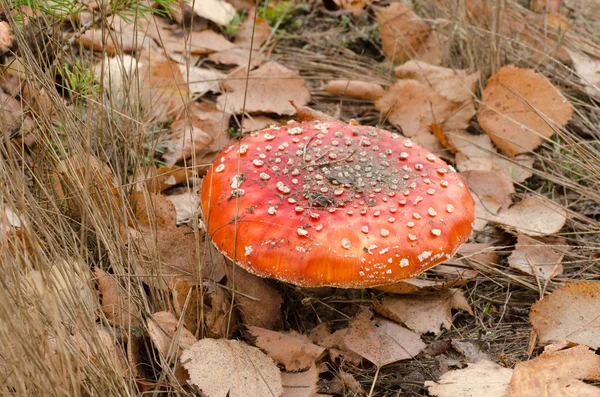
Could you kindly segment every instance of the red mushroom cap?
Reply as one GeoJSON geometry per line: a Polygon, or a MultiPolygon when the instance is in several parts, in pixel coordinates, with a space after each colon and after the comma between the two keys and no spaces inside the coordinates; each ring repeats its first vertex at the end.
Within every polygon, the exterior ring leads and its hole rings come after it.
{"type": "Polygon", "coordinates": [[[246,270],[263,277],[270,277],[301,286],[365,287],[389,284],[416,276],[425,270],[451,257],[470,235],[474,218],[474,201],[463,180],[454,169],[436,156],[408,140],[384,130],[329,120],[325,122],[313,121],[301,123],[290,122],[286,127],[271,127],[245,138],[221,152],[202,184],[202,207],[209,236],[220,251],[246,270]]]}

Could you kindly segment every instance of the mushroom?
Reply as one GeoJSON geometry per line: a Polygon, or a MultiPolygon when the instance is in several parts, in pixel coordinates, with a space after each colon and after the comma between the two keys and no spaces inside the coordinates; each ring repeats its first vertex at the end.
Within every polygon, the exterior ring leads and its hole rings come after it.
{"type": "Polygon", "coordinates": [[[219,251],[245,269],[259,276],[274,278],[300,286],[329,286],[358,288],[389,284],[414,277],[429,268],[450,258],[471,234],[474,217],[474,201],[464,181],[453,168],[433,154],[404,138],[381,129],[329,120],[325,122],[314,120],[301,123],[291,122],[281,127],[274,126],[251,135],[228,147],[220,153],[202,183],[202,209],[209,236],[219,251]]]}

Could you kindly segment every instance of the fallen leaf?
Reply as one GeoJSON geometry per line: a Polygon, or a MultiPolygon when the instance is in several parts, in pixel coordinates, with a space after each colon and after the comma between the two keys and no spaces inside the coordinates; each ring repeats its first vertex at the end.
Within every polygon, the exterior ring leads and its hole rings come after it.
{"type": "Polygon", "coordinates": [[[481,346],[486,342],[478,341],[463,340],[455,339],[451,339],[451,346],[459,353],[464,356],[466,362],[471,363],[475,363],[482,360],[489,360],[490,358],[486,353],[482,351],[481,346]]]}
{"type": "Polygon", "coordinates": [[[379,367],[395,362],[407,359],[413,358],[426,347],[418,334],[404,327],[387,320],[379,318],[371,319],[371,311],[364,310],[350,321],[348,331],[344,337],[344,341],[347,347],[379,367]]]}
{"type": "Polygon", "coordinates": [[[452,143],[447,134],[444,130],[442,126],[436,123],[434,123],[429,126],[429,130],[444,148],[453,154],[457,153],[456,147],[452,143]]]}
{"type": "Polygon", "coordinates": [[[95,328],[96,332],[92,331],[90,335],[84,335],[82,330],[78,330],[75,334],[71,336],[72,340],[82,353],[93,363],[102,360],[108,360],[122,376],[126,376],[129,371],[125,354],[121,346],[115,344],[116,336],[109,329],[97,323],[95,328]]]}
{"type": "Polygon", "coordinates": [[[184,351],[181,357],[181,362],[190,374],[190,383],[196,386],[208,397],[261,397],[268,396],[283,397],[283,389],[281,375],[279,370],[272,360],[257,348],[249,346],[239,341],[220,339],[202,339],[184,351]]]}
{"type": "Polygon", "coordinates": [[[564,340],[575,343],[588,345],[595,349],[600,348],[600,305],[598,305],[598,297],[600,293],[600,284],[596,282],[577,282],[567,284],[541,299],[532,306],[529,317],[532,327],[542,342],[564,340]]]}
{"type": "Polygon", "coordinates": [[[395,68],[395,74],[398,79],[413,79],[429,85],[442,96],[447,99],[456,102],[463,102],[472,103],[475,90],[480,76],[480,72],[469,73],[465,70],[457,69],[452,69],[429,64],[425,62],[414,60],[410,60],[405,63],[395,68]]]}
{"type": "Polygon", "coordinates": [[[78,36],[73,33],[69,37],[78,37],[75,42],[90,50],[102,52],[106,55],[112,56],[124,53],[132,53],[147,47],[151,48],[155,46],[151,39],[146,37],[144,33],[139,31],[127,30],[120,32],[115,32],[104,29],[91,29],[78,36]]]}
{"type": "Polygon", "coordinates": [[[146,167],[140,167],[135,170],[130,182],[134,185],[134,189],[139,192],[143,191],[145,189],[152,193],[160,193],[175,186],[184,182],[190,178],[193,174],[191,170],[176,166],[172,167],[164,167],[156,168],[154,165],[146,167]]]}
{"type": "Polygon", "coordinates": [[[433,280],[418,278],[414,279],[407,280],[394,284],[375,287],[376,289],[393,294],[397,294],[401,295],[408,294],[427,294],[453,287],[458,287],[467,283],[460,280],[433,280]]]}
{"type": "Polygon", "coordinates": [[[226,50],[212,53],[208,57],[209,60],[218,64],[242,66],[247,68],[250,62],[250,70],[254,69],[260,66],[264,63],[268,61],[267,55],[258,50],[252,51],[246,48],[236,48],[238,47],[226,50]]]}
{"type": "Polygon", "coordinates": [[[5,20],[0,23],[0,52],[6,52],[13,44],[14,40],[14,36],[12,30],[10,26],[5,20]]]}
{"type": "Polygon", "coordinates": [[[496,151],[489,136],[485,134],[475,135],[471,134],[466,131],[461,129],[455,130],[447,130],[446,133],[451,144],[457,151],[462,153],[468,158],[478,158],[480,157],[487,158],[496,153],[496,151]]]}
{"type": "Polygon", "coordinates": [[[309,336],[314,343],[326,348],[329,350],[329,355],[332,362],[342,361],[337,358],[343,358],[343,361],[349,362],[356,366],[360,365],[362,358],[360,355],[350,350],[350,349],[345,342],[345,337],[349,329],[341,329],[331,333],[328,324],[321,324],[320,329],[314,329],[309,336]]]}
{"type": "Polygon", "coordinates": [[[423,334],[430,332],[438,336],[443,329],[450,329],[452,324],[452,309],[461,309],[473,315],[472,309],[461,291],[456,289],[449,289],[436,293],[435,295],[415,296],[406,295],[399,297],[384,297],[380,303],[375,300],[375,310],[381,315],[391,320],[402,324],[416,332],[423,334]]]}
{"type": "Polygon", "coordinates": [[[284,397],[315,397],[315,396],[319,389],[317,383],[319,379],[319,374],[316,365],[313,363],[307,371],[291,373],[289,372],[282,372],[281,375],[284,392],[284,397]]]}
{"type": "Polygon", "coordinates": [[[294,108],[297,113],[298,121],[299,122],[318,120],[319,121],[332,120],[336,120],[335,118],[320,111],[318,111],[306,106],[297,106],[292,100],[291,104],[294,108]]]}
{"type": "Polygon", "coordinates": [[[189,91],[199,97],[209,92],[218,93],[220,92],[220,80],[227,78],[223,73],[218,72],[214,70],[196,67],[192,66],[188,67],[185,65],[179,65],[180,71],[185,81],[188,85],[189,91]]]}
{"type": "Polygon", "coordinates": [[[229,267],[229,276],[227,282],[228,286],[239,293],[235,294],[236,307],[240,313],[243,323],[247,326],[255,326],[268,329],[279,329],[283,327],[283,321],[281,313],[281,305],[283,301],[281,295],[274,289],[265,283],[263,279],[250,273],[239,267],[230,265],[229,267]]]}
{"type": "Polygon", "coordinates": [[[504,171],[508,177],[516,183],[522,183],[534,174],[530,171],[533,167],[535,160],[532,156],[524,154],[516,156],[511,159],[506,159],[500,156],[495,156],[491,159],[495,167],[496,168],[504,171]]]}
{"type": "Polygon", "coordinates": [[[94,272],[98,285],[98,289],[101,295],[101,304],[102,310],[112,324],[116,325],[124,329],[128,329],[131,327],[139,327],[141,318],[141,310],[136,304],[130,293],[123,289],[117,282],[114,277],[108,274],[99,267],[95,267],[94,272]]]}
{"type": "Polygon", "coordinates": [[[425,381],[425,385],[432,396],[443,397],[477,397],[481,396],[492,397],[504,397],[513,373],[513,369],[505,368],[488,360],[483,360],[476,363],[468,364],[467,368],[445,372],[437,382],[429,381],[425,381]]]}
{"type": "Polygon", "coordinates": [[[157,350],[165,357],[169,357],[169,351],[177,358],[182,350],[190,348],[197,341],[194,335],[182,325],[179,325],[178,319],[170,312],[163,311],[154,313],[147,321],[148,334],[157,350]]]}
{"type": "Polygon", "coordinates": [[[511,157],[523,153],[532,151],[542,144],[544,140],[550,138],[554,133],[553,124],[561,126],[567,123],[573,114],[573,108],[559,90],[544,77],[529,69],[521,69],[511,65],[506,65],[499,70],[489,79],[482,96],[482,102],[477,114],[480,125],[498,147],[511,157]]]}
{"type": "Polygon", "coordinates": [[[273,125],[277,126],[280,125],[280,122],[269,117],[260,115],[255,115],[257,116],[253,116],[245,117],[242,121],[242,130],[245,132],[252,132],[261,130],[273,125]]]}
{"type": "Polygon", "coordinates": [[[235,8],[230,4],[222,0],[199,0],[193,2],[193,9],[196,14],[201,17],[209,20],[219,25],[228,25],[232,21],[236,14],[235,8]]]}
{"type": "Polygon", "coordinates": [[[244,48],[256,48],[260,47],[271,37],[272,29],[266,21],[255,14],[255,8],[252,8],[249,12],[247,17],[236,32],[235,44],[239,47],[244,48]]]}
{"type": "Polygon", "coordinates": [[[383,50],[387,58],[394,63],[401,63],[413,58],[418,58],[418,54],[420,49],[427,39],[431,31],[431,27],[414,12],[411,7],[400,2],[395,2],[386,7],[378,9],[375,13],[381,36],[383,50]]]}
{"type": "Polygon", "coordinates": [[[596,396],[600,395],[600,389],[591,385],[585,384],[582,380],[600,380],[600,356],[597,355],[586,346],[577,346],[566,350],[545,352],[540,356],[532,360],[518,363],[515,368],[510,383],[506,392],[506,397],[529,396],[596,396]]]}
{"type": "Polygon", "coordinates": [[[490,214],[486,215],[488,220],[495,222],[529,236],[537,236],[550,235],[559,232],[566,222],[567,216],[566,210],[561,206],[548,199],[544,199],[532,196],[526,196],[523,200],[509,208],[494,215],[490,214]]]}
{"type": "Polygon", "coordinates": [[[194,101],[188,105],[190,116],[175,121],[171,124],[170,129],[171,133],[162,137],[160,141],[160,145],[165,146],[163,157],[167,166],[171,166],[180,161],[197,155],[205,149],[218,138],[229,133],[227,131],[229,124],[229,115],[221,111],[210,105],[194,101]]]}
{"type": "Polygon", "coordinates": [[[220,96],[217,100],[217,108],[236,114],[244,112],[251,113],[274,113],[284,115],[295,115],[295,108],[288,102],[292,100],[300,106],[306,105],[311,98],[304,79],[297,73],[275,62],[269,62],[248,73],[248,84],[246,84],[247,69],[239,69],[228,76],[229,79],[223,82],[224,87],[229,91],[220,96]]]}
{"type": "Polygon", "coordinates": [[[511,268],[517,269],[525,273],[539,277],[544,280],[548,280],[563,273],[563,268],[562,261],[564,253],[553,248],[554,245],[558,247],[565,245],[555,242],[545,242],[534,239],[519,233],[515,249],[508,258],[508,262],[511,268]]]}
{"type": "Polygon", "coordinates": [[[185,187],[181,193],[167,195],[166,198],[173,203],[177,213],[176,222],[177,225],[189,223],[194,219],[199,217],[200,209],[200,198],[197,190],[193,191],[185,187]]]}
{"type": "Polygon", "coordinates": [[[323,88],[328,94],[335,96],[346,96],[354,98],[372,101],[376,101],[384,95],[384,89],[379,84],[355,80],[331,80],[324,85],[323,88]]]}
{"type": "Polygon", "coordinates": [[[467,185],[474,194],[480,197],[493,198],[503,208],[508,208],[512,203],[512,196],[515,192],[512,180],[505,174],[497,171],[498,170],[487,170],[485,171],[475,170],[473,171],[466,171],[461,173],[467,183],[467,185]]]}
{"type": "MultiPolygon", "coordinates": [[[[231,304],[231,294],[221,286],[216,284],[213,291],[205,294],[207,295],[210,307],[209,310],[205,310],[204,319],[210,337],[215,337],[228,338],[238,325],[239,323],[237,317],[230,312],[232,311],[231,304]]],[[[195,314],[200,315],[200,313],[195,314]]]]}
{"type": "Polygon", "coordinates": [[[436,123],[441,123],[450,117],[460,104],[448,100],[442,96],[427,84],[414,80],[407,79],[398,81],[390,87],[389,87],[384,96],[375,102],[375,109],[381,112],[393,124],[402,129],[403,134],[408,137],[414,137],[419,131],[428,130],[429,125],[436,123]]]}
{"type": "Polygon", "coordinates": [[[287,333],[282,333],[258,327],[251,326],[248,330],[251,335],[256,339],[254,344],[262,350],[278,364],[283,366],[287,372],[291,372],[304,371],[310,368],[320,356],[324,353],[325,349],[312,343],[307,337],[293,332],[287,333]]]}
{"type": "Polygon", "coordinates": [[[596,59],[593,59],[581,52],[576,52],[570,49],[566,49],[573,63],[573,66],[584,86],[584,90],[587,94],[596,99],[600,99],[600,61],[596,59]]]}
{"type": "Polygon", "coordinates": [[[501,207],[501,204],[497,202],[494,198],[485,196],[480,197],[476,195],[472,195],[475,202],[475,220],[473,230],[477,232],[484,230],[488,223],[496,217],[501,207]]]}
{"type": "Polygon", "coordinates": [[[362,386],[351,373],[345,371],[340,367],[338,372],[335,377],[329,384],[327,389],[328,391],[337,395],[357,397],[365,396],[366,394],[362,386]]]}

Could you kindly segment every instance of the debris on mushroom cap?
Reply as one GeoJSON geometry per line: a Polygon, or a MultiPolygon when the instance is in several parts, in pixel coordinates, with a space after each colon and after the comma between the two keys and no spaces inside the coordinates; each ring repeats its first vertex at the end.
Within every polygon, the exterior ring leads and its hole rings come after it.
{"type": "Polygon", "coordinates": [[[269,128],[247,137],[225,149],[218,157],[202,183],[202,207],[209,235],[218,249],[245,269],[255,274],[305,286],[365,287],[389,284],[414,277],[429,268],[450,258],[471,233],[474,219],[474,201],[463,180],[454,169],[436,156],[408,140],[384,130],[330,120],[323,122],[317,120],[303,123],[289,122],[286,126],[269,128]]]}

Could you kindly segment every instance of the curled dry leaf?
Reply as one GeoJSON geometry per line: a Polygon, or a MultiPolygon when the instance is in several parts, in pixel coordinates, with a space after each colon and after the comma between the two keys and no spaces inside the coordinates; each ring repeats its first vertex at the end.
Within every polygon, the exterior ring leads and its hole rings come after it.
{"type": "Polygon", "coordinates": [[[401,80],[389,87],[385,94],[375,104],[375,109],[383,113],[392,124],[402,129],[403,134],[408,137],[413,137],[420,131],[428,129],[429,125],[436,123],[440,123],[449,118],[458,107],[458,103],[447,100],[427,84],[414,80],[401,80]]]}
{"type": "Polygon", "coordinates": [[[467,280],[463,280],[454,278],[453,280],[438,280],[432,279],[432,280],[420,278],[413,279],[407,280],[394,284],[375,287],[376,289],[393,294],[403,295],[408,294],[427,294],[453,287],[459,287],[466,284],[467,280]]]}
{"type": "Polygon", "coordinates": [[[437,382],[429,381],[425,381],[425,385],[432,396],[443,397],[477,397],[481,396],[492,397],[504,397],[507,388],[510,382],[513,373],[513,369],[505,368],[488,360],[482,360],[475,363],[468,364],[467,368],[445,372],[437,382]]]}
{"type": "Polygon", "coordinates": [[[306,106],[297,106],[292,100],[291,103],[297,113],[298,122],[311,121],[315,121],[336,120],[334,117],[306,106]]]}
{"type": "Polygon", "coordinates": [[[473,315],[472,310],[461,290],[456,289],[448,289],[437,293],[433,295],[417,296],[386,297],[381,300],[381,303],[375,301],[375,309],[379,314],[405,326],[421,334],[431,332],[437,335],[444,329],[450,329],[452,324],[452,309],[461,309],[473,315]]]}
{"type": "Polygon", "coordinates": [[[361,356],[351,350],[346,344],[344,339],[349,329],[340,329],[331,334],[329,324],[323,323],[310,331],[309,337],[314,343],[326,348],[328,348],[331,361],[336,362],[339,358],[343,357],[344,361],[349,362],[356,366],[360,365],[362,358],[361,356]]]}
{"type": "Polygon", "coordinates": [[[274,362],[259,349],[234,340],[216,339],[202,339],[183,352],[181,359],[183,366],[188,370],[190,377],[190,383],[196,386],[208,397],[262,397],[266,396],[283,397],[283,391],[281,374],[274,362]]]}
{"type": "Polygon", "coordinates": [[[600,357],[586,346],[577,346],[566,350],[544,352],[541,356],[529,361],[518,363],[515,368],[505,397],[530,396],[596,396],[600,395],[600,388],[586,384],[581,380],[600,380],[600,357]]]}
{"type": "Polygon", "coordinates": [[[376,101],[384,95],[384,88],[378,84],[355,80],[331,80],[325,84],[323,88],[328,94],[336,96],[348,96],[354,98],[372,101],[376,101]]]}
{"type": "Polygon", "coordinates": [[[261,349],[278,364],[282,365],[286,371],[291,372],[304,371],[310,368],[320,356],[324,353],[325,349],[312,343],[307,337],[293,332],[289,333],[282,333],[258,327],[249,327],[249,333],[256,338],[255,345],[261,349]]]}
{"type": "Polygon", "coordinates": [[[275,62],[269,62],[248,73],[248,83],[246,85],[247,69],[240,69],[229,75],[229,79],[223,82],[224,87],[229,91],[218,98],[217,103],[219,109],[225,109],[229,112],[237,114],[243,111],[250,113],[275,113],[283,115],[295,115],[295,108],[288,102],[293,99],[299,107],[306,105],[311,98],[304,79],[297,73],[275,62]]]}
{"type": "Polygon", "coordinates": [[[490,215],[485,219],[495,222],[529,236],[537,236],[550,235],[559,232],[566,222],[567,217],[567,213],[564,208],[550,200],[539,197],[527,196],[523,200],[509,208],[495,215],[490,215]]]}
{"type": "Polygon", "coordinates": [[[131,327],[140,327],[141,311],[132,298],[131,292],[126,291],[121,288],[114,277],[98,267],[94,267],[94,273],[97,278],[98,288],[101,295],[101,304],[102,310],[112,324],[116,325],[124,329],[128,329],[131,327]]]}
{"type": "Polygon", "coordinates": [[[539,277],[544,280],[548,280],[563,273],[563,268],[562,261],[564,253],[559,251],[559,246],[565,245],[558,242],[545,242],[534,239],[519,233],[515,249],[508,258],[508,262],[511,267],[519,270],[525,273],[539,277]]]}
{"type": "Polygon", "coordinates": [[[183,326],[183,322],[180,326],[178,319],[171,312],[161,311],[153,314],[147,321],[148,334],[157,350],[165,357],[169,357],[169,353],[178,357],[182,350],[190,348],[197,340],[193,334],[183,326]]]}
{"type": "Polygon", "coordinates": [[[347,347],[379,367],[398,361],[413,358],[426,347],[418,334],[404,327],[384,319],[378,318],[371,320],[371,311],[364,310],[351,320],[349,326],[348,331],[344,337],[344,341],[347,347]]]}
{"type": "Polygon", "coordinates": [[[14,36],[12,30],[10,26],[5,20],[0,23],[0,52],[6,52],[13,44],[14,40],[14,36]]]}
{"type": "Polygon", "coordinates": [[[235,301],[243,322],[247,326],[255,326],[268,329],[279,329],[283,327],[283,321],[281,313],[281,305],[283,301],[280,293],[265,283],[265,280],[246,271],[240,267],[228,265],[228,276],[227,283],[229,287],[238,292],[235,295],[235,301]]]}
{"type": "Polygon", "coordinates": [[[313,363],[307,371],[293,373],[287,372],[282,372],[281,374],[284,393],[284,397],[314,397],[319,389],[317,383],[319,379],[319,374],[316,365],[313,363]]]}
{"type": "Polygon", "coordinates": [[[82,353],[86,356],[93,362],[99,362],[102,360],[112,365],[116,373],[126,377],[129,368],[127,364],[126,356],[122,348],[115,343],[116,336],[105,327],[98,324],[96,326],[96,332],[91,331],[91,335],[83,335],[84,330],[79,330],[72,336],[72,340],[82,353]],[[104,358],[99,358],[104,355],[104,358]]]}
{"type": "Polygon", "coordinates": [[[573,108],[557,87],[553,86],[546,78],[529,69],[522,69],[509,65],[503,67],[489,79],[482,97],[482,103],[477,113],[479,122],[481,126],[491,138],[497,146],[509,156],[513,156],[534,150],[546,139],[550,138],[554,133],[553,124],[561,126],[567,123],[573,114],[573,108]]]}
{"type": "Polygon", "coordinates": [[[418,59],[420,50],[423,45],[427,40],[431,31],[431,27],[416,14],[414,12],[410,6],[400,2],[393,2],[389,6],[376,10],[376,17],[380,32],[383,50],[387,57],[394,63],[401,63],[413,58],[418,59]]]}
{"type": "Polygon", "coordinates": [[[576,283],[569,283],[534,304],[531,309],[529,317],[531,324],[541,341],[567,341],[590,346],[595,349],[600,348],[600,305],[598,305],[598,296],[600,296],[600,284],[596,282],[578,282],[576,283]]]}
{"type": "Polygon", "coordinates": [[[69,36],[74,37],[78,37],[75,42],[92,51],[99,51],[106,55],[113,56],[124,53],[131,53],[142,49],[145,47],[151,48],[156,47],[151,39],[146,37],[143,32],[130,30],[125,30],[118,32],[100,29],[91,29],[78,36],[74,33],[69,36]]]}
{"type": "Polygon", "coordinates": [[[177,185],[182,183],[192,176],[191,170],[176,166],[172,167],[166,167],[156,168],[154,165],[146,167],[140,167],[135,170],[133,176],[130,180],[136,191],[141,192],[145,189],[152,193],[160,193],[177,185]]]}

